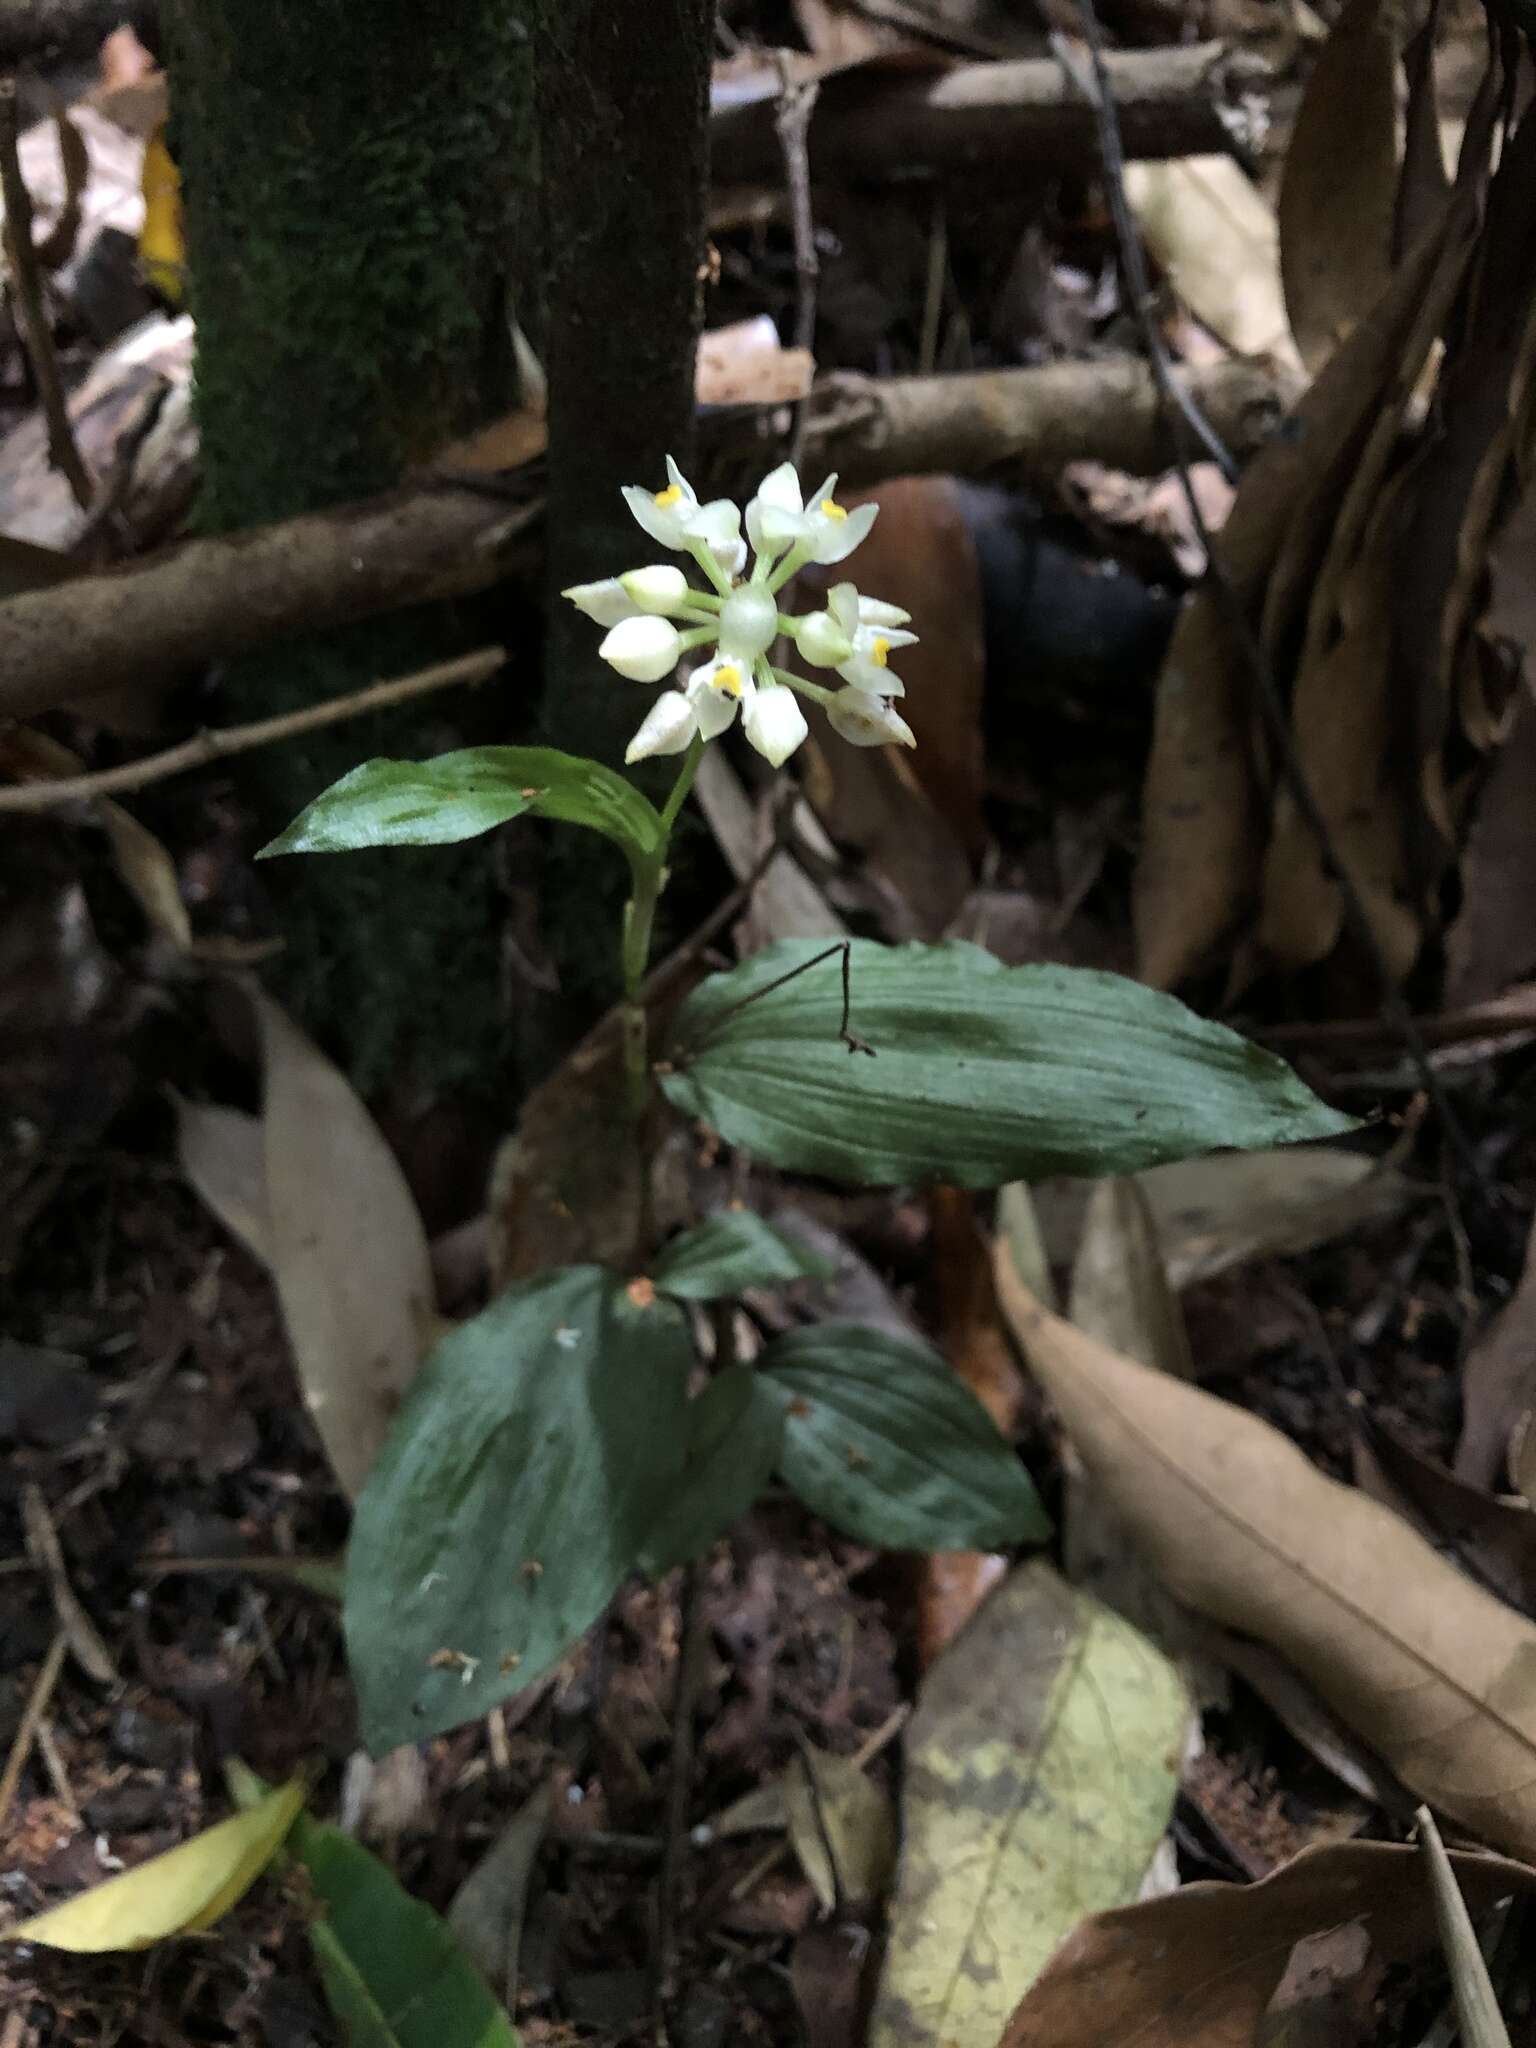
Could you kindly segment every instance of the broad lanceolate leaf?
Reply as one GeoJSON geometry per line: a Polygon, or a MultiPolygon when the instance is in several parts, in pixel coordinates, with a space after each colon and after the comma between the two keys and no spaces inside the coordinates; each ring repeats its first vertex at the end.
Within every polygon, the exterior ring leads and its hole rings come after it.
{"type": "Polygon", "coordinates": [[[439,1344],[421,1371],[359,1499],[348,1556],[344,1623],[366,1740],[377,1753],[477,1717],[548,1669],[594,1621],[636,1559],[659,1509],[676,1487],[683,1467],[689,1347],[680,1310],[659,1300],[638,1308],[615,1277],[598,1267],[568,1267],[516,1286],[439,1344]]]}
{"type": "Polygon", "coordinates": [[[660,842],[660,821],[654,808],[638,790],[601,764],[552,749],[491,746],[459,750],[422,763],[379,758],[362,764],[313,801],[284,832],[262,849],[260,857],[299,852],[340,852],[380,846],[418,846],[450,843],[472,838],[526,812],[599,830],[633,855],[649,854],[660,842]]]}
{"type": "Polygon", "coordinates": [[[758,1398],[754,1373],[743,1367],[733,1367],[720,1374],[685,1410],[686,1458],[682,1472],[671,1487],[643,1541],[637,1561],[650,1576],[659,1578],[674,1567],[703,1555],[747,1511],[765,1487],[779,1458],[783,1435],[783,1416],[775,1404],[758,1398]]]}
{"type": "Polygon", "coordinates": [[[944,1551],[987,1548],[1046,1538],[1050,1528],[1028,1475],[977,1399],[936,1352],[859,1324],[827,1322],[788,1333],[766,1347],[757,1371],[758,1394],[781,1405],[786,1429],[779,1464],[784,1479],[814,1511],[861,1541],[898,1548],[944,1551]]]}
{"type": "Polygon", "coordinates": [[[1347,1131],[1351,1123],[1317,1099],[1283,1062],[1165,995],[1111,974],[1052,966],[1010,968],[966,942],[894,948],[856,939],[849,944],[847,1029],[865,1051],[845,1042],[842,957],[815,941],[787,941],[700,985],[681,1008],[662,1083],[672,1104],[777,1166],[870,1185],[936,1179],[977,1187],[1061,1173],[1123,1172],[1220,1148],[1253,1148],[1347,1131]]]}
{"type": "Polygon", "coordinates": [[[1536,1856],[1536,1626],[1464,1577],[1389,1509],[1320,1473],[1277,1429],[1199,1388],[1132,1362],[1045,1311],[1017,1278],[1002,1247],[996,1265],[1000,1301],[1028,1360],[1058,1409],[1082,1457],[1176,1596],[1209,1618],[1265,1641],[1285,1656],[1415,1792],[1501,1848],[1536,1856]]]}
{"type": "Polygon", "coordinates": [[[463,1953],[446,1923],[426,1906],[408,1895],[378,1858],[336,1828],[301,1817],[291,1846],[308,1872],[322,1910],[308,1928],[326,1996],[349,2048],[517,2048],[518,2034],[481,1976],[463,1953]]]}
{"type": "Polygon", "coordinates": [[[658,1288],[680,1299],[713,1300],[740,1294],[750,1288],[781,1286],[803,1278],[827,1280],[835,1270],[832,1264],[777,1231],[753,1210],[724,1211],[671,1240],[656,1259],[652,1275],[658,1288]]]}
{"type": "Polygon", "coordinates": [[[268,1794],[256,1804],[166,1852],[112,1878],[79,1897],[0,1932],[0,1940],[28,1941],[78,1954],[143,1949],[172,1936],[210,1927],[238,1902],[274,1856],[303,1804],[303,1786],[296,1782],[268,1794]]]}
{"type": "Polygon", "coordinates": [[[933,2048],[941,2042],[991,2043],[1056,1946],[1086,1914],[1135,1899],[1170,1816],[1192,1710],[1174,1667],[1126,1622],[1037,1561],[1016,1571],[990,1597],[925,1678],[906,1738],[902,1852],[885,1970],[870,2032],[870,2048],[933,2048]]]}

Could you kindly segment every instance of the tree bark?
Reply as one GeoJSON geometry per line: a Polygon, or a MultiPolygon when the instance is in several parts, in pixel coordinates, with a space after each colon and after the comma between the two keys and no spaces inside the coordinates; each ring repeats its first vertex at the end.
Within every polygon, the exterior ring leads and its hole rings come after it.
{"type": "Polygon", "coordinates": [[[550,600],[545,720],[552,741],[616,765],[644,710],[634,691],[597,661],[592,624],[558,599],[562,587],[633,567],[655,549],[635,527],[618,494],[623,483],[665,484],[664,456],[689,464],[693,435],[693,363],[700,316],[707,148],[706,125],[713,8],[710,0],[557,0],[549,7],[537,71],[548,267],[545,351],[549,380],[548,584],[550,600]]]}
{"type": "MultiPolygon", "coordinates": [[[[171,144],[182,172],[198,350],[196,392],[202,455],[201,527],[220,534],[303,514],[386,488],[445,443],[506,409],[516,395],[509,315],[534,152],[528,0],[447,0],[430,23],[413,0],[167,0],[163,12],[174,111],[171,144]]],[[[426,1079],[483,1065],[494,1042],[495,891],[487,848],[424,860],[374,855],[293,864],[282,878],[283,982],[311,1026],[341,1045],[364,1082],[407,1065],[426,1079]]],[[[322,636],[233,665],[223,683],[233,718],[263,718],[456,653],[486,629],[439,608],[322,636]]],[[[444,743],[439,713],[412,707],[255,758],[245,784],[263,831],[284,819],[367,752],[418,753],[444,743]]]]}

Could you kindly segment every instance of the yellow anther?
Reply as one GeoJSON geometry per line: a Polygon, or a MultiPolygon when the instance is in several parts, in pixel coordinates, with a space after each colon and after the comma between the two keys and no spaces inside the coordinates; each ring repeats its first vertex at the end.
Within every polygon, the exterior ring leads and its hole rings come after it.
{"type": "Polygon", "coordinates": [[[724,663],[716,668],[710,680],[713,688],[735,699],[740,699],[743,688],[743,679],[740,669],[733,663],[724,663]]]}
{"type": "Polygon", "coordinates": [[[872,643],[871,654],[871,659],[874,665],[882,669],[887,666],[890,646],[889,640],[883,636],[877,636],[872,643]]]}
{"type": "Polygon", "coordinates": [[[660,508],[667,508],[679,503],[684,495],[680,485],[674,483],[654,494],[653,503],[660,508]]]}
{"type": "Polygon", "coordinates": [[[846,520],[848,516],[847,510],[830,498],[822,499],[819,509],[823,516],[838,521],[846,520]]]}

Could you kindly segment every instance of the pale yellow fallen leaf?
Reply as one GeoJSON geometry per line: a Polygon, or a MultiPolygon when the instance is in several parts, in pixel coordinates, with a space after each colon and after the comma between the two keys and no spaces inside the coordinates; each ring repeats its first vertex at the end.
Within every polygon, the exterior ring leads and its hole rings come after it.
{"type": "Polygon", "coordinates": [[[257,1804],[172,1849],[114,1877],[60,1906],[0,1931],[0,1940],[28,1942],[76,1953],[139,1950],[176,1935],[210,1927],[240,1900],[277,1851],[303,1804],[304,1787],[298,1780],[272,1792],[257,1804]]]}

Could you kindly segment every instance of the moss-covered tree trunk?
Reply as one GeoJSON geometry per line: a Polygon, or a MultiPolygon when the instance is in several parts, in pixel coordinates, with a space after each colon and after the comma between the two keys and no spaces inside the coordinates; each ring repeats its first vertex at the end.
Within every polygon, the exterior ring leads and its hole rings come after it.
{"type": "MultiPolygon", "coordinates": [[[[182,168],[198,351],[196,388],[203,461],[202,523],[212,531],[239,528],[387,488],[449,440],[509,407],[516,393],[510,331],[513,278],[530,267],[523,224],[534,164],[530,23],[540,0],[370,0],[167,0],[166,53],[172,82],[174,151],[182,168]]],[[[482,1064],[494,1043],[495,899],[487,848],[447,854],[378,854],[287,865],[279,877],[287,988],[312,1024],[340,1044],[368,1082],[406,1066],[437,1081],[482,1064]]],[[[441,609],[324,636],[237,665],[224,682],[230,717],[260,716],[455,652],[488,623],[441,609]]],[[[264,823],[276,823],[367,752],[427,752],[451,742],[458,704],[433,698],[425,706],[256,756],[248,789],[264,823]]],[[[497,735],[507,722],[494,702],[474,706],[497,735]]]]}

